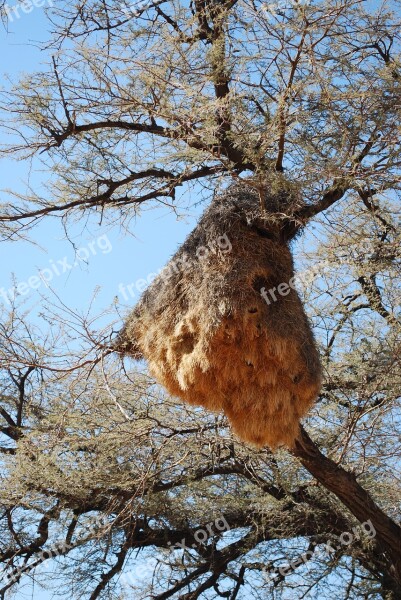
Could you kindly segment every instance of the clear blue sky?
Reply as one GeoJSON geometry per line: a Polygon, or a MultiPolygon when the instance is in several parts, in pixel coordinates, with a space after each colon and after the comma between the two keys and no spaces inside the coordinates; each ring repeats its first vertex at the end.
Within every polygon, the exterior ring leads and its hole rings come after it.
{"type": "MultiPolygon", "coordinates": [[[[100,286],[101,290],[93,307],[93,313],[99,313],[113,302],[116,295],[125,306],[133,306],[139,297],[138,291],[133,298],[119,294],[119,284],[127,285],[143,278],[162,267],[166,260],[176,249],[193,227],[200,209],[188,211],[184,217],[179,219],[168,209],[161,207],[144,213],[131,227],[131,235],[127,235],[117,229],[108,231],[93,222],[89,231],[82,232],[82,227],[75,226],[69,231],[77,247],[88,250],[90,255],[87,265],[82,262],[67,273],[53,276],[51,286],[65,304],[84,313],[91,301],[95,287],[100,286]]],[[[49,219],[34,230],[31,237],[37,245],[23,241],[0,244],[0,286],[6,293],[12,286],[12,274],[18,283],[27,283],[40,271],[57,265],[60,272],[63,268],[58,261],[66,261],[72,265],[75,260],[73,247],[65,238],[64,232],[58,220],[49,219]]],[[[38,70],[47,56],[32,43],[46,38],[46,20],[40,7],[29,14],[21,14],[21,18],[9,25],[9,32],[0,27],[0,44],[2,87],[8,88],[7,75],[17,81],[19,74],[38,70]]],[[[2,159],[0,163],[0,189],[25,190],[27,180],[33,188],[40,185],[40,176],[29,173],[29,163],[2,159]]],[[[37,290],[29,288],[28,293],[24,296],[27,306],[32,308],[32,317],[42,310],[43,303],[42,294],[52,297],[43,283],[37,290]]],[[[21,591],[17,591],[16,599],[49,600],[52,596],[36,587],[26,584],[21,591]]],[[[87,253],[83,250],[81,254],[84,258],[87,253]]],[[[5,199],[2,193],[0,202],[5,199]]]]}

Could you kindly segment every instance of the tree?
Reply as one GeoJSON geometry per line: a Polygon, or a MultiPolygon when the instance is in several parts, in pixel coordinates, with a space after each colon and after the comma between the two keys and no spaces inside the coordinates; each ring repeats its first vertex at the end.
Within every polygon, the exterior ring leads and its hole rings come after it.
{"type": "Polygon", "coordinates": [[[47,193],[5,196],[0,211],[1,232],[5,239],[22,237],[40,220],[54,215],[62,220],[94,214],[126,225],[145,203],[163,203],[180,210],[180,188],[203,197],[234,179],[252,174],[256,182],[268,179],[278,188],[284,179],[296,188],[305,202],[283,218],[286,229],[307,231],[295,247],[300,270],[307,275],[304,298],[317,332],[324,360],[325,382],[320,399],[305,425],[316,441],[304,430],[292,452],[255,451],[234,439],[223,418],[180,406],[128,363],[123,370],[118,357],[101,355],[105,332],[94,332],[90,320],[68,315],[71,327],[40,334],[15,307],[1,322],[1,424],[4,490],[1,494],[1,561],[4,566],[2,597],[26,575],[44,579],[42,564],[53,562],[69,593],[90,598],[215,598],[278,597],[289,597],[401,598],[400,462],[399,409],[400,393],[400,257],[399,208],[400,175],[400,3],[395,0],[369,6],[352,0],[296,2],[280,5],[243,1],[156,2],[138,5],[90,0],[69,6],[60,1],[49,14],[53,27],[48,70],[28,76],[3,95],[2,106],[10,139],[2,152],[13,157],[28,157],[50,173],[47,193]],[[78,353],[68,339],[80,324],[83,342],[78,353]],[[136,559],[136,576],[127,576],[136,559]],[[311,242],[312,224],[318,241],[311,242]]]}

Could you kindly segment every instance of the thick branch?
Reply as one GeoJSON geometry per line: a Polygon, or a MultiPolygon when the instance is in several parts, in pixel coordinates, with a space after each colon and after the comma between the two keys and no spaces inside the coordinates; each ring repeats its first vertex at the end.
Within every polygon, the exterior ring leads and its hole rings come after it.
{"type": "Polygon", "coordinates": [[[22,211],[17,214],[7,215],[0,215],[0,222],[17,222],[28,219],[36,219],[49,214],[61,212],[65,213],[72,209],[81,208],[91,208],[99,206],[112,205],[117,206],[122,204],[126,205],[131,204],[140,204],[146,201],[163,197],[172,197],[176,188],[185,182],[213,175],[225,170],[221,167],[202,167],[199,170],[176,175],[159,169],[149,169],[145,171],[134,173],[127,177],[119,181],[107,181],[105,180],[98,183],[107,185],[107,191],[88,198],[84,198],[60,205],[51,205],[32,211],[22,211]],[[168,180],[168,183],[157,190],[137,197],[114,197],[113,194],[120,188],[131,183],[148,177],[163,178],[168,180]]]}
{"type": "Polygon", "coordinates": [[[293,214],[284,224],[282,230],[282,234],[285,239],[288,240],[292,239],[300,229],[306,225],[310,219],[331,207],[333,205],[345,195],[349,188],[349,185],[343,181],[339,181],[326,191],[320,201],[314,204],[304,206],[293,214]]]}
{"type": "Polygon", "coordinates": [[[382,296],[379,288],[377,284],[375,275],[371,275],[369,276],[362,276],[358,278],[358,281],[361,285],[363,291],[368,300],[370,307],[386,320],[390,325],[401,325],[393,314],[388,311],[384,305],[382,300],[382,296]]]}
{"type": "Polygon", "coordinates": [[[401,527],[397,524],[378,507],[370,495],[356,480],[355,476],[345,470],[339,465],[321,453],[316,445],[302,427],[292,452],[294,456],[298,457],[303,465],[326,489],[335,494],[360,522],[371,521],[377,533],[377,539],[381,546],[392,562],[394,578],[401,585],[401,527]]]}

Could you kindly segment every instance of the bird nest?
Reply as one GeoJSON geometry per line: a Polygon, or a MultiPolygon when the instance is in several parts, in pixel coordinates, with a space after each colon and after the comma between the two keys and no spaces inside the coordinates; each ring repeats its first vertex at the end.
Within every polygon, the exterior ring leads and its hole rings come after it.
{"type": "Polygon", "coordinates": [[[119,338],[117,349],[138,358],[145,358],[152,374],[170,393],[193,405],[199,405],[213,411],[223,411],[227,416],[235,433],[243,440],[259,447],[292,446],[299,430],[299,421],[316,399],[321,383],[321,365],[312,332],[301,301],[293,285],[294,272],[292,256],[288,244],[281,236],[280,216],[276,211],[292,202],[286,193],[266,194],[263,209],[257,190],[242,183],[233,185],[213,200],[188,238],[145,292],[128,317],[119,338]]]}

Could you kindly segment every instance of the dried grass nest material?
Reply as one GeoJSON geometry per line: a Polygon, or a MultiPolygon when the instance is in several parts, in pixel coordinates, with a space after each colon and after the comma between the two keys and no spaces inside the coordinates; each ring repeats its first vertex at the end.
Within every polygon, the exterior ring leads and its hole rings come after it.
{"type": "Polygon", "coordinates": [[[152,374],[170,393],[190,404],[225,413],[238,437],[258,447],[292,446],[299,430],[299,421],[316,399],[321,385],[321,367],[313,335],[298,294],[290,286],[288,295],[276,295],[277,301],[266,302],[261,295],[261,288],[268,290],[289,282],[294,275],[293,260],[288,244],[280,239],[280,224],[276,210],[291,202],[287,195],[266,195],[266,211],[262,212],[258,191],[244,184],[234,184],[214,199],[189,237],[146,291],[128,317],[119,338],[118,349],[137,358],[145,358],[152,374]]]}

